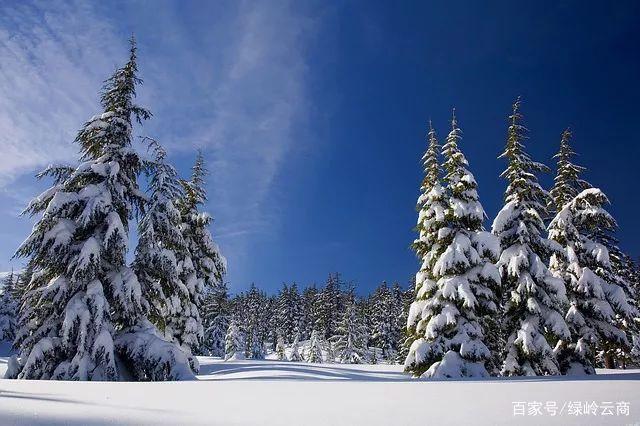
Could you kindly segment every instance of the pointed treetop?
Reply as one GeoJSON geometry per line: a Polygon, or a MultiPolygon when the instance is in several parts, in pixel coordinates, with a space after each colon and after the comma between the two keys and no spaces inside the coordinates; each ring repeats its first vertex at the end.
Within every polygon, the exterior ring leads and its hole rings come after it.
{"type": "Polygon", "coordinates": [[[206,202],[207,198],[205,187],[205,182],[204,178],[208,173],[205,164],[204,156],[201,150],[198,150],[194,164],[192,168],[192,173],[189,181],[182,180],[181,182],[184,188],[187,202],[187,208],[191,209],[206,202]]]}
{"type": "Polygon", "coordinates": [[[136,53],[137,49],[135,35],[133,32],[129,39],[130,49],[130,62],[135,62],[136,58],[136,53]]]}
{"type": "Polygon", "coordinates": [[[448,136],[442,150],[445,159],[444,166],[446,173],[444,177],[450,197],[456,205],[460,202],[468,206],[464,209],[455,210],[454,214],[455,218],[468,229],[478,229],[484,217],[484,212],[478,200],[477,190],[477,184],[473,175],[468,169],[469,164],[465,156],[458,145],[458,143],[462,138],[462,132],[458,125],[454,110],[452,116],[452,129],[448,136]]]}
{"type": "Polygon", "coordinates": [[[437,138],[435,130],[430,119],[429,121],[429,131],[427,135],[428,143],[428,149],[422,157],[425,175],[422,184],[422,188],[423,192],[428,192],[439,181],[440,173],[440,166],[438,157],[440,148],[437,138]]]}
{"type": "Polygon", "coordinates": [[[557,171],[554,180],[554,186],[550,193],[553,203],[550,207],[554,208],[556,211],[560,211],[565,204],[569,202],[583,190],[589,188],[591,184],[580,178],[581,173],[586,169],[571,162],[572,157],[577,156],[570,143],[572,138],[572,134],[569,128],[563,131],[561,138],[559,152],[552,157],[557,160],[557,171]]]}
{"type": "Polygon", "coordinates": [[[507,169],[500,175],[507,180],[509,184],[505,194],[505,198],[507,202],[515,200],[533,200],[537,203],[541,202],[546,199],[547,195],[539,184],[535,172],[548,172],[549,168],[541,163],[533,161],[525,151],[524,140],[528,138],[527,135],[528,130],[522,123],[522,114],[520,113],[521,99],[519,96],[514,103],[512,112],[509,116],[510,124],[508,128],[506,146],[504,152],[497,158],[506,158],[508,161],[507,169]]]}
{"type": "Polygon", "coordinates": [[[459,161],[459,163],[465,165],[468,163],[460,151],[457,144],[462,138],[461,134],[462,132],[460,128],[458,127],[457,118],[455,114],[455,108],[453,108],[451,122],[452,129],[448,135],[446,139],[445,145],[443,147],[443,153],[446,158],[445,164],[449,163],[453,160],[457,165],[459,161]]]}
{"type": "Polygon", "coordinates": [[[512,106],[513,111],[513,115],[519,114],[519,110],[521,105],[522,100],[521,96],[518,96],[512,106]]]}
{"type": "Polygon", "coordinates": [[[139,123],[151,117],[151,112],[135,104],[136,88],[143,81],[137,76],[136,49],[135,41],[132,37],[130,41],[130,57],[125,65],[116,69],[112,75],[104,82],[100,95],[100,103],[102,107],[102,113],[91,118],[79,132],[75,140],[82,146],[83,160],[93,159],[101,157],[107,149],[119,149],[131,145],[132,123],[134,119],[139,123]]]}
{"type": "Polygon", "coordinates": [[[202,191],[203,195],[203,201],[206,200],[206,195],[204,195],[205,176],[209,173],[206,168],[205,163],[204,156],[200,148],[197,152],[195,163],[192,168],[191,183],[202,191]]]}
{"type": "Polygon", "coordinates": [[[133,104],[133,99],[136,95],[136,86],[143,83],[142,79],[138,77],[137,54],[137,46],[133,34],[129,40],[130,47],[129,50],[129,59],[125,65],[117,69],[111,77],[105,81],[101,98],[101,103],[105,112],[114,112],[123,116],[128,122],[132,114],[138,123],[151,117],[150,111],[133,104]]]}

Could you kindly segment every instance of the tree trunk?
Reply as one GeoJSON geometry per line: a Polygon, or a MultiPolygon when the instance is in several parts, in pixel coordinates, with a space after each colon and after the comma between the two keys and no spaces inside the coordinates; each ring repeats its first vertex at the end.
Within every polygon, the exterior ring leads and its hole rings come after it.
{"type": "Polygon", "coordinates": [[[606,355],[605,353],[604,360],[605,368],[609,369],[613,369],[615,368],[613,356],[611,354],[607,353],[606,355]]]}

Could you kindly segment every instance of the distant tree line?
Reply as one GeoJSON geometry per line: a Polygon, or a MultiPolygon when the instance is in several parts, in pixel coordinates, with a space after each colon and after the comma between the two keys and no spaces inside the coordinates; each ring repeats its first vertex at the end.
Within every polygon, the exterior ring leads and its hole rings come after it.
{"type": "Polygon", "coordinates": [[[317,362],[396,362],[402,359],[402,348],[405,341],[406,317],[409,305],[414,298],[413,289],[404,289],[398,284],[389,285],[383,281],[369,296],[359,297],[355,293],[353,284],[345,283],[340,273],[330,274],[323,287],[313,285],[300,289],[296,283],[283,284],[278,294],[268,295],[252,284],[248,291],[229,297],[226,291],[210,295],[205,301],[203,311],[205,335],[203,354],[224,357],[263,359],[268,353],[277,353],[279,344],[288,351],[296,343],[300,359],[309,359],[304,346],[311,346],[311,341],[322,350],[317,362]],[[227,342],[235,343],[229,346],[227,342]]]}

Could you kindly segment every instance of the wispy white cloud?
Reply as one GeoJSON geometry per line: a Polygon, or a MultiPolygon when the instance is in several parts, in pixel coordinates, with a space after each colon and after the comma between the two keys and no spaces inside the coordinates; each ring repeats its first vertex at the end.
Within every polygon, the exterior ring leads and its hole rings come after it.
{"type": "Polygon", "coordinates": [[[278,229],[277,193],[273,192],[273,186],[294,140],[295,126],[306,117],[305,78],[306,67],[304,53],[305,43],[313,23],[302,16],[293,15],[288,3],[273,4],[259,3],[243,7],[233,25],[241,36],[230,49],[231,53],[217,86],[209,95],[213,106],[210,125],[198,131],[193,139],[210,153],[213,181],[212,194],[221,209],[230,209],[220,212],[237,220],[221,223],[221,231],[233,234],[241,230],[257,232],[278,229]]]}
{"type": "Polygon", "coordinates": [[[72,160],[77,150],[72,143],[77,130],[97,107],[96,91],[108,70],[113,69],[118,59],[122,58],[124,43],[117,43],[112,28],[84,3],[51,1],[34,4],[28,3],[3,4],[0,8],[0,145],[2,152],[0,159],[0,185],[5,185],[23,173],[51,162],[72,160]]]}
{"type": "Polygon", "coordinates": [[[177,25],[170,10],[164,10],[157,15],[162,27],[171,26],[171,38],[162,40],[176,53],[170,56],[154,56],[144,67],[152,71],[145,75],[145,89],[157,118],[149,127],[150,131],[163,135],[170,146],[170,152],[177,156],[192,155],[195,148],[203,149],[211,174],[209,185],[210,209],[216,218],[214,231],[230,261],[232,278],[249,279],[238,271],[250,268],[250,243],[257,238],[273,237],[281,224],[281,213],[278,201],[280,195],[275,183],[293,145],[305,143],[303,138],[297,138],[297,131],[307,116],[308,106],[306,98],[306,48],[315,31],[316,23],[301,9],[294,10],[294,3],[284,2],[240,2],[224,15],[211,13],[211,25],[219,34],[206,34],[207,44],[194,39],[194,34],[177,25]]]}

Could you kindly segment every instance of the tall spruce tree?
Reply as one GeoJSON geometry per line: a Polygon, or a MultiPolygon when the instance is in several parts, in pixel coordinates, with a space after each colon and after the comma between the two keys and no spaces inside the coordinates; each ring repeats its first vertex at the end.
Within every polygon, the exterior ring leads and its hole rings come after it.
{"type": "Polygon", "coordinates": [[[536,375],[559,374],[559,369],[552,349],[558,339],[569,339],[569,331],[563,318],[564,306],[567,300],[563,281],[553,276],[546,266],[554,246],[542,236],[545,229],[543,221],[549,196],[538,183],[536,173],[548,170],[546,166],[533,161],[525,151],[524,142],[527,130],[522,123],[522,116],[519,110],[521,104],[519,97],[514,104],[508,129],[506,148],[499,158],[507,158],[508,166],[501,176],[507,180],[508,186],[505,195],[505,204],[494,220],[492,231],[499,238],[502,251],[498,263],[502,277],[502,287],[506,296],[503,321],[506,339],[505,359],[501,370],[504,375],[536,375]]]}
{"type": "Polygon", "coordinates": [[[416,375],[422,374],[428,367],[424,361],[420,367],[415,360],[415,354],[408,351],[414,342],[422,339],[424,333],[415,329],[421,319],[421,311],[428,295],[427,293],[421,293],[418,297],[418,292],[425,284],[430,285],[433,279],[432,269],[437,257],[439,248],[438,241],[438,231],[445,226],[445,216],[448,206],[445,191],[442,185],[441,172],[439,157],[441,147],[431,122],[429,120],[429,130],[427,136],[428,147],[422,158],[424,177],[420,187],[420,194],[417,202],[418,218],[416,229],[419,234],[417,239],[413,243],[413,248],[421,263],[420,269],[415,277],[414,302],[410,305],[404,345],[406,354],[404,361],[409,361],[405,364],[406,370],[416,375]]]}
{"type": "Polygon", "coordinates": [[[367,335],[366,330],[358,313],[353,295],[349,295],[348,299],[343,317],[338,326],[336,335],[332,337],[330,342],[333,346],[338,360],[341,363],[359,364],[365,360],[367,355],[367,335]]]}
{"type": "Polygon", "coordinates": [[[268,332],[268,322],[267,297],[262,291],[258,290],[254,283],[245,297],[245,312],[244,316],[245,322],[244,329],[246,333],[247,357],[255,359],[264,359],[265,355],[265,342],[268,332]]]}
{"type": "Polygon", "coordinates": [[[401,314],[401,300],[395,299],[399,291],[395,286],[394,289],[390,289],[384,281],[380,286],[375,289],[369,300],[371,339],[372,345],[382,350],[382,356],[385,360],[390,361],[394,360],[397,352],[403,325],[399,321],[401,314]]]}
{"type": "Polygon", "coordinates": [[[338,322],[342,313],[341,298],[341,288],[343,284],[339,273],[329,274],[324,288],[319,293],[316,299],[314,312],[315,318],[314,328],[322,333],[322,338],[325,339],[331,338],[336,332],[338,322]]]}
{"type": "Polygon", "coordinates": [[[130,375],[139,380],[193,379],[185,354],[174,345],[161,339],[155,327],[146,320],[144,309],[146,305],[136,274],[126,264],[129,222],[133,214],[145,201],[138,187],[137,179],[142,167],[142,161],[132,147],[132,123],[150,118],[150,113],[133,102],[140,79],[137,75],[136,47],[132,39],[129,61],[106,81],[101,98],[103,113],[91,118],[79,132],[75,141],[81,149],[81,164],[71,171],[68,167],[49,168],[40,176],[53,176],[54,185],[30,203],[25,212],[32,215],[41,214],[30,235],[16,252],[18,256],[27,257],[33,268],[33,277],[25,296],[20,328],[16,337],[16,345],[20,350],[19,358],[12,358],[7,373],[8,378],[86,380],[114,380],[130,375]],[[129,372],[121,372],[115,361],[117,352],[129,372]]]}
{"type": "Polygon", "coordinates": [[[207,293],[204,299],[203,306],[203,315],[204,339],[203,346],[207,355],[224,357],[225,351],[225,339],[226,332],[229,326],[231,313],[227,285],[223,280],[207,293]]]}
{"type": "Polygon", "coordinates": [[[298,291],[297,286],[294,282],[291,286],[284,284],[278,296],[276,304],[276,311],[274,317],[276,325],[277,331],[282,337],[285,343],[291,343],[295,337],[299,330],[301,315],[300,311],[301,305],[300,297],[298,291]]]}
{"type": "Polygon", "coordinates": [[[615,221],[603,207],[609,201],[598,188],[591,188],[583,191],[563,206],[551,223],[549,236],[564,247],[564,252],[556,258],[552,259],[550,269],[565,281],[570,305],[565,317],[571,333],[570,338],[561,340],[556,347],[561,373],[566,374],[595,374],[596,348],[629,347],[625,331],[619,327],[616,317],[630,321],[637,312],[629,302],[628,297],[623,287],[619,285],[619,279],[612,265],[607,247],[592,238],[594,230],[613,230],[616,226],[615,221]]]}
{"type": "Polygon", "coordinates": [[[190,255],[180,229],[181,215],[174,202],[183,196],[177,173],[173,167],[166,162],[166,151],[155,141],[150,139],[150,147],[154,152],[155,158],[147,166],[150,196],[143,215],[139,223],[139,237],[134,264],[134,269],[142,288],[143,295],[149,303],[149,319],[162,331],[165,338],[179,344],[190,358],[192,367],[196,370],[190,347],[198,342],[195,338],[185,340],[185,336],[194,337],[190,331],[196,326],[197,312],[191,302],[189,290],[181,279],[182,265],[191,264],[190,255]]]}
{"type": "Polygon", "coordinates": [[[619,327],[625,331],[630,347],[612,344],[606,344],[603,351],[604,359],[611,364],[613,360],[607,358],[608,354],[615,357],[615,360],[619,366],[623,368],[628,368],[628,366],[640,366],[640,315],[638,314],[640,311],[640,266],[630,256],[623,252],[614,250],[610,255],[610,260],[613,272],[618,278],[616,281],[624,290],[627,296],[628,301],[636,312],[631,319],[623,316],[617,315],[616,322],[619,327]]]}
{"type": "Polygon", "coordinates": [[[432,268],[425,268],[428,276],[420,278],[421,285],[409,315],[408,324],[417,322],[416,332],[422,336],[413,342],[404,368],[415,376],[438,378],[469,377],[488,376],[484,361],[490,360],[490,349],[485,344],[481,317],[496,313],[496,292],[500,283],[498,272],[493,263],[497,255],[497,241],[492,235],[482,230],[484,211],[478,199],[476,181],[468,168],[468,163],[458,146],[461,133],[454,112],[451,129],[443,149],[445,159],[446,207],[443,227],[439,229],[432,268]]]}
{"type": "Polygon", "coordinates": [[[316,300],[318,296],[318,291],[315,284],[312,284],[304,289],[302,293],[302,298],[301,302],[302,306],[300,318],[300,323],[299,328],[300,332],[298,336],[300,340],[304,340],[309,339],[317,317],[315,310],[316,304],[316,300]]]}
{"type": "MultiPolygon", "coordinates": [[[[631,266],[627,260],[628,256],[623,252],[619,246],[619,242],[613,231],[618,225],[611,227],[592,227],[589,232],[590,238],[595,242],[605,247],[609,255],[609,260],[610,268],[606,274],[608,282],[613,283],[622,289],[633,308],[636,312],[638,307],[637,294],[634,288],[630,273],[631,266]]],[[[627,345],[622,345],[612,340],[608,341],[603,341],[599,348],[597,359],[600,367],[609,368],[616,368],[616,361],[620,364],[628,357],[629,349],[627,345]]],[[[627,315],[623,315],[617,312],[614,319],[615,326],[627,332],[628,336],[632,338],[631,334],[637,331],[640,324],[633,318],[627,315]]],[[[639,315],[634,314],[635,318],[639,315]]]]}
{"type": "MultiPolygon", "coordinates": [[[[192,171],[190,179],[181,181],[184,195],[175,202],[181,214],[181,227],[182,235],[190,255],[179,263],[180,277],[190,294],[189,326],[184,328],[181,335],[177,337],[181,344],[191,353],[199,352],[204,338],[204,329],[202,319],[202,312],[204,300],[208,293],[217,289],[221,286],[226,272],[226,260],[222,255],[209,230],[213,220],[209,214],[199,210],[207,200],[204,178],[208,174],[202,153],[198,152],[192,171]]],[[[196,358],[192,356],[191,361],[193,368],[197,371],[198,367],[196,358]]]]}

